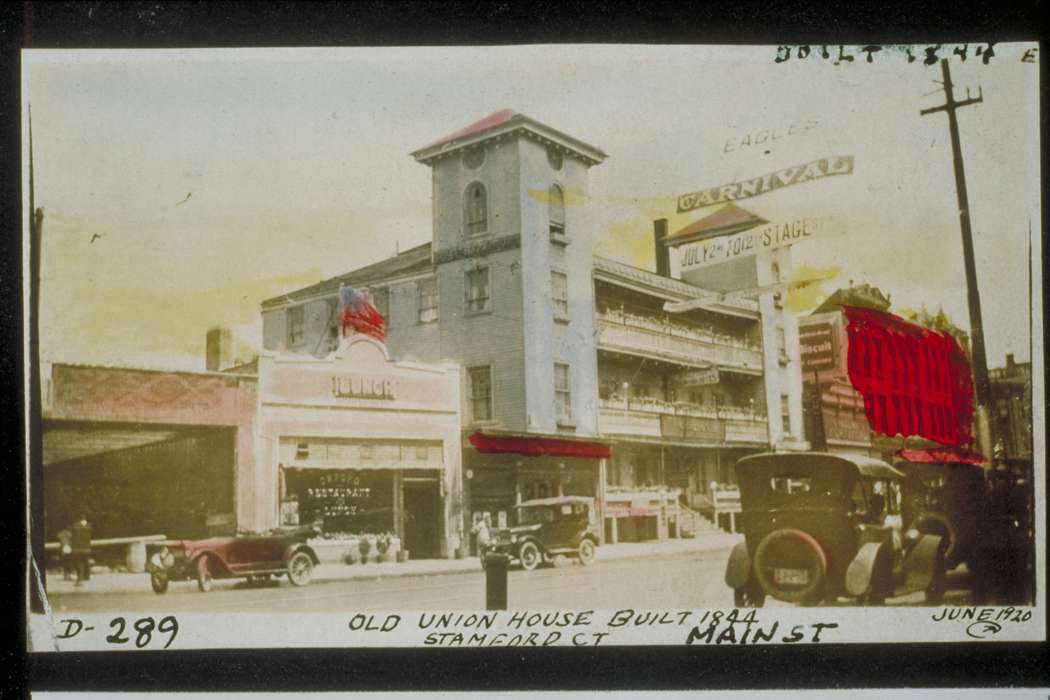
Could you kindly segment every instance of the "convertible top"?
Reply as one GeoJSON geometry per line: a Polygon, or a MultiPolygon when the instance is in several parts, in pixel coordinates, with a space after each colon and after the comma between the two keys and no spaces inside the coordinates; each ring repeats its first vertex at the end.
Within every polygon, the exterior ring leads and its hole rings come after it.
{"type": "Polygon", "coordinates": [[[743,468],[746,470],[760,464],[775,464],[780,467],[793,468],[807,466],[815,469],[827,464],[842,467],[854,466],[862,476],[873,478],[903,478],[904,474],[892,467],[884,461],[870,457],[855,455],[841,455],[817,452],[783,452],[781,453],[764,453],[743,458],[737,464],[737,469],[743,468]]]}
{"type": "Polygon", "coordinates": [[[593,504],[593,499],[589,497],[577,496],[559,496],[553,497],[529,500],[518,504],[514,507],[520,507],[582,503],[593,504]]]}

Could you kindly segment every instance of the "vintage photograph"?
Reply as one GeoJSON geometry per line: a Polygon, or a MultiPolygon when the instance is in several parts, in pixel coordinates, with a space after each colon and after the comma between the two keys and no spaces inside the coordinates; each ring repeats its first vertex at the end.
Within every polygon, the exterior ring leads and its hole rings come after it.
{"type": "Polygon", "coordinates": [[[27,397],[28,566],[29,645],[35,650],[288,646],[492,646],[1045,640],[1045,465],[1038,43],[988,43],[874,46],[545,46],[22,51],[27,397]],[[317,624],[282,626],[290,614],[317,624]]]}

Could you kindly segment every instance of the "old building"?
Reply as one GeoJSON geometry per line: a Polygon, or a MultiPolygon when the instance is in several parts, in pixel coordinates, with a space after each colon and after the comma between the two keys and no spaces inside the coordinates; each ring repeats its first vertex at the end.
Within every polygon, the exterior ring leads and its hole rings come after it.
{"type": "Polygon", "coordinates": [[[993,402],[992,412],[993,432],[996,437],[997,455],[1007,459],[1032,459],[1032,417],[1031,362],[1020,363],[1015,361],[1013,354],[1007,354],[1005,366],[988,369],[993,402]]]}
{"type": "Polygon", "coordinates": [[[774,306],[773,295],[711,303],[674,316],[663,311],[664,303],[696,300],[705,290],[671,277],[666,266],[658,274],[593,255],[596,236],[588,171],[607,157],[600,149],[520,114],[503,110],[411,154],[432,170],[433,241],[355,271],[262,302],[264,348],[325,357],[336,343],[339,289],[347,285],[367,292],[388,321],[387,347],[398,360],[455,363],[462,367],[463,482],[468,505],[465,524],[488,512],[494,522],[505,521],[516,501],[559,494],[594,496],[611,538],[666,536],[678,529],[679,514],[709,491],[711,482],[732,481],[731,464],[745,453],[802,437],[801,385],[781,370],[798,361],[794,329],[774,306]]]}

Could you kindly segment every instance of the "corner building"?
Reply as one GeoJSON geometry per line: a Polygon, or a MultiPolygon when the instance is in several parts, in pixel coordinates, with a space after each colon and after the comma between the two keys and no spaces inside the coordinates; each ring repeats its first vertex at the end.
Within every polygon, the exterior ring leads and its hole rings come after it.
{"type": "Polygon", "coordinates": [[[679,534],[691,504],[699,503],[710,481],[731,481],[731,463],[748,451],[759,451],[770,444],[762,378],[764,345],[757,302],[711,306],[674,325],[661,310],[663,302],[685,300],[700,295],[693,285],[593,255],[597,233],[590,199],[589,170],[607,157],[600,149],[518,113],[503,110],[412,153],[416,160],[432,169],[432,241],[375,264],[262,302],[265,350],[328,355],[338,341],[338,296],[341,285],[366,290],[388,321],[387,348],[396,360],[455,363],[462,367],[463,531],[487,512],[495,525],[507,521],[516,501],[562,494],[594,497],[608,538],[644,539],[679,534]],[[697,389],[696,370],[707,371],[706,384],[697,389]],[[723,384],[709,388],[715,375],[723,384]]]}

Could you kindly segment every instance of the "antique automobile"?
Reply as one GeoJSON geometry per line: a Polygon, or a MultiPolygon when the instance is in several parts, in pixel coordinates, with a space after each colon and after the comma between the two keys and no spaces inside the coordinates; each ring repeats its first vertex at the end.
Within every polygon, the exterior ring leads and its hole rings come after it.
{"type": "Polygon", "coordinates": [[[985,514],[988,498],[983,456],[944,450],[902,450],[897,453],[899,459],[894,466],[905,475],[903,514],[906,527],[919,533],[939,536],[944,540],[946,568],[950,570],[964,562],[972,571],[977,551],[979,526],[985,514]]]}
{"type": "Polygon", "coordinates": [[[736,472],[741,494],[740,525],[746,539],[732,550],[725,575],[738,607],[761,607],[767,595],[779,600],[806,605],[831,603],[844,596],[869,605],[881,604],[889,597],[924,590],[927,604],[938,604],[943,596],[944,578],[942,538],[932,535],[903,536],[900,503],[903,475],[882,461],[864,457],[849,457],[812,452],[808,453],[770,453],[746,457],[737,463],[736,472]]]}
{"type": "Polygon", "coordinates": [[[586,497],[562,496],[526,501],[515,507],[516,525],[495,530],[491,541],[480,554],[483,567],[489,553],[502,553],[519,562],[524,570],[532,570],[542,563],[552,563],[555,556],[562,555],[576,558],[584,565],[589,565],[594,561],[598,544],[597,529],[591,499],[586,497]]]}
{"type": "Polygon", "coordinates": [[[286,574],[293,585],[304,586],[311,580],[314,568],[319,562],[318,556],[306,541],[318,533],[315,525],[289,529],[278,529],[269,534],[211,538],[202,540],[177,540],[150,544],[147,566],[153,590],[158,594],[165,594],[171,581],[196,580],[200,591],[210,591],[213,579],[245,578],[252,583],[266,581],[271,577],[286,574]]]}

